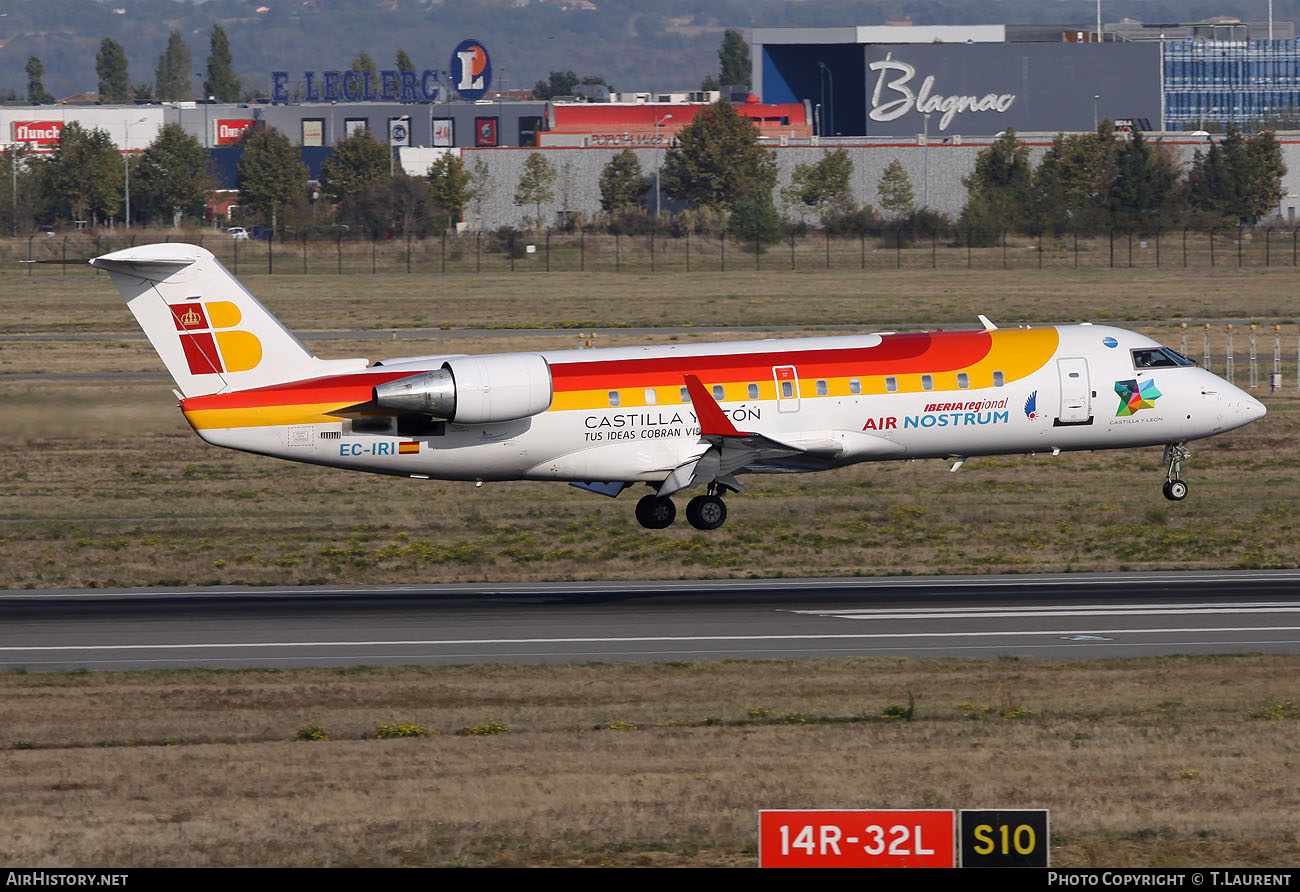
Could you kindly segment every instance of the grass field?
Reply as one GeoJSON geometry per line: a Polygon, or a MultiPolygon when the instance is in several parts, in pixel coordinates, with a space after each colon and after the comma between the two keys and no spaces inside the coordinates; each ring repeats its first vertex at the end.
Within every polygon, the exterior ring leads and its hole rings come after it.
{"type": "MultiPolygon", "coordinates": [[[[1296,659],[1253,656],[1074,663],[843,660],[751,663],[139,673],[0,674],[0,860],[13,865],[751,865],[759,807],[1050,807],[1057,866],[1282,866],[1296,861],[1296,659]],[[416,723],[437,734],[413,739],[377,739],[379,723],[416,723]],[[879,718],[911,692],[918,698],[913,722],[879,718]],[[458,735],[497,720],[511,733],[458,735]],[[294,739],[318,725],[329,740],[294,739]]],[[[635,525],[629,497],[611,501],[560,485],[415,482],[295,465],[204,446],[176,412],[169,382],[138,377],[76,378],[79,373],[162,371],[124,307],[103,277],[62,278],[0,278],[0,563],[9,587],[754,576],[1296,566],[1300,564],[1294,292],[1294,271],[1063,271],[768,274],[258,277],[252,289],[294,329],[341,333],[310,345],[323,357],[576,347],[582,328],[673,324],[701,329],[658,339],[712,339],[731,326],[956,327],[984,312],[998,321],[1127,321],[1178,348],[1182,322],[1190,322],[1188,352],[1199,358],[1202,321],[1214,319],[1211,349],[1220,372],[1229,319],[1282,325],[1285,383],[1262,422],[1193,446],[1189,500],[1173,505],[1160,497],[1160,450],[972,460],[956,475],[942,462],[872,464],[828,474],[748,479],[725,528],[704,536],[683,524],[652,534],[635,525]],[[556,326],[545,335],[435,340],[358,340],[347,330],[556,326]]],[[[1236,330],[1238,383],[1246,381],[1245,332],[1236,330]]],[[[1271,328],[1258,344],[1264,372],[1271,368],[1271,328]]],[[[645,340],[617,334],[597,339],[601,347],[645,340]]]]}
{"type": "Polygon", "coordinates": [[[1049,808],[1053,866],[1294,866],[1300,794],[1294,657],[1237,656],[1088,662],[864,660],[145,673],[0,674],[0,857],[8,866],[107,865],[447,866],[451,865],[754,866],[759,808],[1049,808]],[[429,736],[381,740],[379,725],[419,726],[429,736]],[[889,706],[906,704],[915,696],[913,720],[881,718],[889,706]]]}

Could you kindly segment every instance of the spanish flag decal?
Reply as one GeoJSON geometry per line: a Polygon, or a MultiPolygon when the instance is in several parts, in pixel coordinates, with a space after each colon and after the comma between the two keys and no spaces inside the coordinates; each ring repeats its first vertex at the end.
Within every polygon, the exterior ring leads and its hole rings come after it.
{"type": "Polygon", "coordinates": [[[409,442],[401,442],[398,449],[399,454],[418,454],[420,450],[420,445],[419,441],[413,441],[409,442]]]}

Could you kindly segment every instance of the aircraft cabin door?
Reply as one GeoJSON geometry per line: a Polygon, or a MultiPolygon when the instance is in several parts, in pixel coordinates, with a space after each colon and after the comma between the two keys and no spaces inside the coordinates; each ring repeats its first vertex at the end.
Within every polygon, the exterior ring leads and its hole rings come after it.
{"type": "Polygon", "coordinates": [[[1087,359],[1083,357],[1072,357],[1058,359],[1058,370],[1060,385],[1060,404],[1057,424],[1063,425],[1078,424],[1090,424],[1092,420],[1090,379],[1087,359]]]}
{"type": "Polygon", "coordinates": [[[773,373],[776,386],[778,409],[782,412],[794,412],[799,410],[799,385],[796,368],[792,366],[773,367],[773,373]]]}

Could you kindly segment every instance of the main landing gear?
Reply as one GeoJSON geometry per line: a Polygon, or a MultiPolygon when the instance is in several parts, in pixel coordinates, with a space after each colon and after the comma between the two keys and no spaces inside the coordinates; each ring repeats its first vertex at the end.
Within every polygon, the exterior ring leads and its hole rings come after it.
{"type": "Polygon", "coordinates": [[[1163,460],[1167,465],[1166,480],[1161,490],[1165,498],[1172,501],[1180,501],[1186,498],[1188,493],[1188,485],[1179,478],[1181,471],[1181,462],[1190,457],[1190,452],[1183,444],[1170,444],[1165,447],[1163,460]]]}
{"type": "MultiPolygon", "coordinates": [[[[721,527],[727,518],[727,507],[714,485],[710,485],[708,493],[694,497],[688,502],[685,513],[689,523],[698,530],[712,530],[721,527]]],[[[651,529],[664,529],[671,525],[676,517],[676,508],[670,497],[651,494],[639,499],[635,511],[636,519],[644,527],[651,529]]]]}

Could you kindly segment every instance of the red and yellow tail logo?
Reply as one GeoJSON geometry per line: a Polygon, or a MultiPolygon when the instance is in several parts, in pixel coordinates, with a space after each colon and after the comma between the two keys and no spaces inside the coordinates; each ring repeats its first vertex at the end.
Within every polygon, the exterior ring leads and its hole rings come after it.
{"type": "Polygon", "coordinates": [[[197,298],[169,306],[191,375],[247,371],[257,367],[262,357],[262,344],[256,336],[246,331],[231,330],[238,326],[242,317],[237,305],[227,301],[202,302],[197,298]]]}

